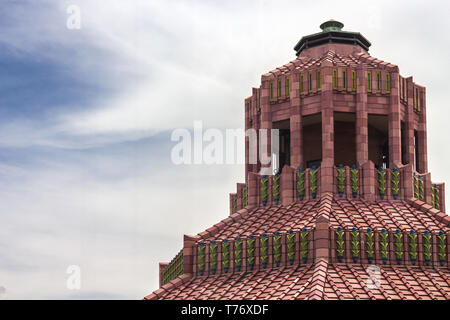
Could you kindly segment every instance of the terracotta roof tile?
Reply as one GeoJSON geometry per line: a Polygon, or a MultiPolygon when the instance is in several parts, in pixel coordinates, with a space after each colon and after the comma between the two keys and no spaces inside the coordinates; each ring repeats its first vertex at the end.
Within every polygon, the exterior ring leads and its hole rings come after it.
{"type": "MultiPolygon", "coordinates": [[[[244,268],[238,273],[232,267],[228,273],[220,272],[214,275],[207,272],[202,276],[195,274],[184,274],[144,298],[147,299],[335,299],[450,299],[450,272],[447,261],[440,265],[436,252],[437,247],[434,241],[433,253],[435,257],[429,265],[425,265],[422,261],[413,266],[405,252],[402,264],[382,264],[378,257],[373,263],[379,268],[378,282],[373,282],[373,274],[369,274],[367,259],[362,256],[356,263],[349,257],[340,262],[331,253],[334,249],[326,248],[331,256],[327,258],[315,258],[315,253],[311,251],[307,263],[302,263],[298,256],[292,265],[286,262],[278,267],[269,264],[266,269],[259,265],[252,270],[244,268]]],[[[208,232],[199,233],[199,241],[207,242],[214,240],[234,239],[238,237],[258,236],[265,232],[273,234],[276,230],[284,234],[290,230],[298,231],[305,227],[312,232],[310,241],[314,241],[314,235],[318,236],[316,244],[310,243],[309,248],[314,251],[324,236],[333,234],[339,226],[348,231],[354,227],[365,231],[368,227],[379,232],[383,228],[390,232],[399,229],[406,234],[412,229],[418,233],[423,233],[427,230],[435,235],[440,231],[448,233],[450,229],[446,221],[446,215],[433,209],[429,209],[423,202],[414,200],[383,200],[375,202],[368,202],[362,199],[343,198],[326,194],[319,199],[296,202],[288,207],[278,206],[257,207],[251,210],[242,210],[210,228],[208,232]]]]}

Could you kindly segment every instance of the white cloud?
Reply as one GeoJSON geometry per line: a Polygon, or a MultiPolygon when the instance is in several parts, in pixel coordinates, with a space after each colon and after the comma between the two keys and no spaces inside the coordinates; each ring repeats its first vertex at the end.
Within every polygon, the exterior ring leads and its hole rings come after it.
{"type": "Polygon", "coordinates": [[[31,165],[5,163],[0,165],[0,208],[4,227],[0,229],[0,285],[6,289],[1,298],[46,298],[113,297],[140,298],[157,288],[157,262],[170,260],[181,247],[182,234],[196,234],[228,214],[228,194],[244,175],[242,167],[212,166],[173,166],[169,163],[171,142],[169,138],[161,145],[155,142],[144,145],[128,143],[142,153],[122,149],[118,143],[139,140],[173,128],[192,127],[193,120],[202,120],[205,127],[234,128],[243,126],[243,99],[251,94],[251,87],[259,85],[260,75],[295,58],[293,47],[300,37],[318,31],[319,24],[330,18],[344,21],[345,30],[359,31],[372,42],[371,52],[375,57],[398,64],[403,74],[413,74],[418,83],[427,85],[430,169],[434,180],[450,181],[447,167],[449,136],[445,131],[450,113],[447,104],[446,78],[449,65],[447,54],[450,45],[440,31],[449,29],[449,21],[445,15],[446,3],[377,2],[383,9],[370,19],[371,12],[362,1],[344,5],[340,2],[256,1],[209,2],[205,1],[76,1],[82,12],[82,30],[70,31],[65,28],[66,6],[73,2],[47,2],[45,6],[29,3],[28,7],[9,11],[11,25],[0,32],[0,41],[18,55],[33,55],[36,60],[48,59],[87,84],[100,84],[113,89],[81,106],[78,101],[69,101],[73,108],[63,108],[40,119],[9,119],[0,128],[0,147],[28,150],[38,147],[55,150],[55,154],[30,154],[31,165]],[[83,277],[81,293],[69,292],[65,287],[66,267],[73,264],[81,265],[83,277]],[[81,148],[109,148],[98,153],[78,153],[81,148]]]}

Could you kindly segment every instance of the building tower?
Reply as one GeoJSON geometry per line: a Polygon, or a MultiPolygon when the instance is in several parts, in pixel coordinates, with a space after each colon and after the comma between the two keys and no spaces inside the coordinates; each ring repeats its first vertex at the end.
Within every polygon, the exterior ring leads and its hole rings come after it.
{"type": "Polygon", "coordinates": [[[361,33],[342,31],[343,23],[331,20],[320,25],[321,32],[302,37],[294,48],[298,58],[261,76],[261,87],[252,89],[252,95],[245,100],[245,128],[257,131],[258,142],[255,147],[250,137],[246,137],[246,182],[237,184],[236,193],[230,194],[230,216],[196,236],[184,236],[184,247],[170,263],[160,263],[160,288],[145,299],[433,299],[450,299],[449,243],[450,217],[445,214],[444,183],[433,183],[427,165],[426,88],[413,82],[413,78],[402,76],[397,66],[370,56],[368,52],[371,44],[361,33]],[[274,164],[249,161],[252,150],[272,155],[272,141],[278,141],[279,151],[274,174],[260,174],[274,164]],[[266,140],[265,132],[273,135],[266,140]]]}

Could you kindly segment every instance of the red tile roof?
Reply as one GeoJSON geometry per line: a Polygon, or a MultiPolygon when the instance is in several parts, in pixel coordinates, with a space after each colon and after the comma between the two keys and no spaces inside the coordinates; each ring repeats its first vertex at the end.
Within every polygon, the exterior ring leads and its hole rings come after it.
{"type": "Polygon", "coordinates": [[[312,264],[293,267],[283,267],[262,271],[224,274],[213,277],[191,277],[179,282],[179,285],[168,290],[163,289],[146,297],[146,299],[176,299],[223,300],[234,299],[259,300],[266,299],[271,300],[284,299],[288,300],[301,299],[337,299],[341,300],[350,299],[450,299],[450,269],[442,268],[418,266],[380,266],[379,283],[371,282],[368,270],[369,265],[359,264],[345,264],[329,263],[323,258],[312,264]]]}
{"type": "Polygon", "coordinates": [[[259,207],[250,211],[244,208],[230,218],[224,219],[206,232],[198,234],[203,238],[198,241],[231,239],[240,236],[260,235],[264,233],[271,233],[279,231],[300,230],[305,227],[309,229],[313,229],[319,214],[323,215],[329,220],[332,227],[340,226],[345,229],[350,229],[354,227],[358,229],[370,227],[373,231],[383,229],[394,231],[398,229],[405,231],[415,230],[416,232],[431,231],[450,231],[448,224],[441,222],[436,215],[440,211],[434,210],[423,211],[414,206],[412,201],[397,200],[381,201],[369,203],[363,199],[346,199],[328,194],[317,200],[300,201],[286,207],[281,206],[259,207]]]}
{"type": "Polygon", "coordinates": [[[395,68],[396,66],[392,64],[370,56],[370,55],[362,53],[351,54],[345,55],[339,54],[332,50],[328,50],[319,57],[315,58],[308,56],[299,56],[294,60],[265,74],[265,76],[269,76],[272,74],[288,74],[292,69],[303,70],[307,70],[319,66],[325,62],[331,63],[333,66],[342,67],[350,67],[354,68],[363,63],[367,69],[380,68],[395,68]]]}
{"type": "MultiPolygon", "coordinates": [[[[299,201],[287,206],[257,207],[251,210],[243,209],[194,237],[188,237],[193,244],[184,254],[185,265],[191,266],[193,272],[188,272],[164,285],[145,299],[450,299],[450,275],[448,251],[450,219],[447,215],[416,199],[368,202],[362,199],[342,198],[325,193],[320,199],[299,201]],[[225,271],[222,266],[222,248],[217,253],[217,270],[211,271],[210,243],[218,243],[219,249],[226,238],[232,244],[238,236],[243,242],[242,267],[236,268],[233,255],[229,269],[225,271]],[[272,250],[268,254],[268,263],[261,265],[260,241],[264,232],[272,239],[274,232],[282,232],[281,262],[277,267],[272,250]],[[368,260],[365,245],[367,227],[374,232],[375,251],[372,262],[368,260]],[[296,233],[295,259],[289,262],[287,253],[288,247],[286,234],[291,231],[296,233]],[[337,254],[336,234],[339,227],[345,232],[344,258],[338,259],[337,254]],[[307,248],[308,252],[306,261],[300,258],[300,247],[305,248],[299,239],[302,228],[309,231],[307,248]],[[380,254],[380,233],[388,232],[389,243],[387,259],[383,260],[380,254]],[[246,239],[255,236],[255,265],[249,266],[246,239]],[[417,236],[417,260],[412,260],[409,233],[413,230],[417,236]],[[425,259],[423,235],[427,231],[432,235],[429,260],[425,259]],[[356,261],[352,253],[351,230],[358,230],[358,252],[356,261]],[[199,272],[198,246],[207,247],[203,271],[199,272]],[[379,285],[368,286],[369,270],[378,270],[379,285]],[[439,257],[439,244],[437,238],[439,232],[447,236],[444,246],[444,259],[439,257]],[[402,234],[400,259],[396,255],[395,232],[402,234]]],[[[273,240],[269,240],[269,246],[273,246],[273,240]]]]}

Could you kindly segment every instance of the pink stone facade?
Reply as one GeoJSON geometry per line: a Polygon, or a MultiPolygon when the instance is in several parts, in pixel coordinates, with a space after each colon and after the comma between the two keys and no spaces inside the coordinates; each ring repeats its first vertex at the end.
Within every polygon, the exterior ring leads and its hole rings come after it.
{"type": "MultiPolygon", "coordinates": [[[[183,248],[170,263],[160,263],[160,288],[144,298],[149,300],[164,299],[450,299],[450,218],[445,212],[445,184],[432,182],[427,165],[426,103],[425,88],[413,82],[413,78],[401,76],[398,66],[371,57],[368,52],[369,42],[361,34],[341,31],[343,24],[331,20],[321,25],[323,32],[304,37],[295,46],[298,58],[261,76],[261,87],[252,89],[252,95],[245,100],[245,129],[279,129],[281,146],[278,173],[269,176],[260,174],[261,168],[272,166],[250,162],[250,142],[246,137],[245,183],[237,183],[236,192],[229,194],[229,216],[195,236],[184,236],[183,248]],[[369,267],[378,266],[383,287],[368,288],[369,267]],[[373,247],[369,247],[371,234],[373,247]]],[[[271,137],[260,147],[271,156],[271,137]]]]}

